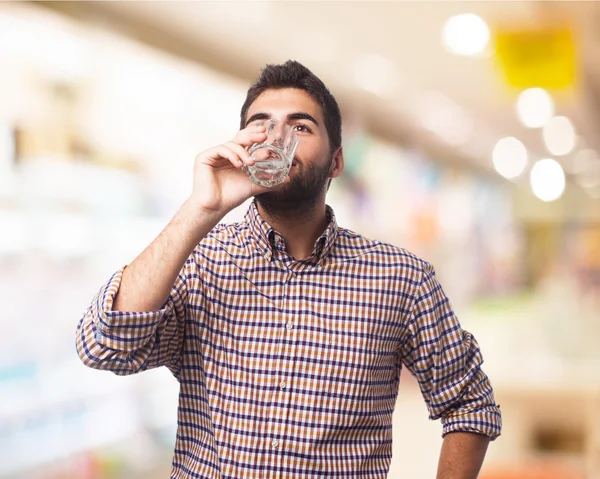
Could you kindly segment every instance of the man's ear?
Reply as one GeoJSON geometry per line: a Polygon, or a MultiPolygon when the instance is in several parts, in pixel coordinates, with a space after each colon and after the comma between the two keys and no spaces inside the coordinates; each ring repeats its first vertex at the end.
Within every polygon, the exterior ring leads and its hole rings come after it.
{"type": "Polygon", "coordinates": [[[344,167],[344,160],[343,149],[341,146],[334,152],[329,173],[329,178],[334,178],[338,177],[343,173],[344,167]]]}

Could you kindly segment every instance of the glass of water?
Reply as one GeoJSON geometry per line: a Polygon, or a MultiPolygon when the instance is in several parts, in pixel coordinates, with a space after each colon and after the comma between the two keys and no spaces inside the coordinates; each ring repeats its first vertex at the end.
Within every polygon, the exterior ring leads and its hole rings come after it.
{"type": "Polygon", "coordinates": [[[251,157],[255,160],[255,164],[251,166],[244,165],[243,169],[250,179],[255,183],[265,187],[271,187],[284,182],[290,170],[299,141],[293,126],[281,121],[272,119],[254,121],[252,125],[261,126],[265,126],[267,137],[263,143],[252,145],[248,150],[251,157]]]}

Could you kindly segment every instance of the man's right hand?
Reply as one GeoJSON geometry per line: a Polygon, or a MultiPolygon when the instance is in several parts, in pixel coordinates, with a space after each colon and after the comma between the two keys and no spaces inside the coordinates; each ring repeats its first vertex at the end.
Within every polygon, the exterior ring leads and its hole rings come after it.
{"type": "MultiPolygon", "coordinates": [[[[252,182],[242,169],[243,165],[253,165],[254,161],[250,156],[246,148],[256,143],[264,142],[267,138],[265,126],[250,126],[238,132],[233,140],[200,153],[195,160],[194,170],[193,189],[190,201],[196,208],[207,213],[224,215],[251,197],[273,189],[260,186],[252,182]]],[[[289,176],[284,183],[289,182],[289,176]]]]}
{"type": "Polygon", "coordinates": [[[195,160],[192,194],[156,239],[129,265],[124,269],[121,283],[113,304],[113,311],[159,311],[168,299],[176,279],[190,255],[198,244],[228,212],[252,196],[271,190],[254,184],[241,169],[243,164],[254,164],[245,148],[266,140],[265,128],[253,126],[240,131],[233,140],[200,153],[195,160]]]}

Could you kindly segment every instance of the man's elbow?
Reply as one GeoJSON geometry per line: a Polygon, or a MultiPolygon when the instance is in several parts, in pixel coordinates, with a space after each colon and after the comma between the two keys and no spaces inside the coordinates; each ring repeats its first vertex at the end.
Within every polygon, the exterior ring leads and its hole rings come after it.
{"type": "Polygon", "coordinates": [[[76,336],[76,350],[79,358],[83,365],[92,369],[98,370],[109,371],[121,376],[134,374],[138,372],[143,368],[139,361],[136,361],[134,355],[118,351],[110,348],[102,344],[99,332],[94,326],[89,317],[82,319],[77,327],[76,336]]]}

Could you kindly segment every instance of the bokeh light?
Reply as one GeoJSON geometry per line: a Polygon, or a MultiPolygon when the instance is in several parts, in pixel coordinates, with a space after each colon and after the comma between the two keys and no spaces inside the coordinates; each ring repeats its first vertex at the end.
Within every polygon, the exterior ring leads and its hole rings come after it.
{"type": "Polygon", "coordinates": [[[516,178],[521,174],[527,165],[528,157],[527,149],[521,141],[514,137],[507,137],[498,141],[493,150],[492,157],[494,167],[499,174],[508,179],[516,178]]]}
{"type": "Polygon", "coordinates": [[[452,17],[447,20],[443,28],[442,38],[444,46],[452,53],[456,55],[465,56],[475,55],[484,51],[490,39],[490,31],[488,26],[482,18],[472,13],[464,13],[452,17]]]}
{"type": "Polygon", "coordinates": [[[559,198],[563,194],[565,187],[565,175],[561,166],[556,160],[548,158],[537,161],[533,166],[530,175],[530,182],[533,193],[541,200],[547,202],[553,201],[559,198]]]}
{"type": "Polygon", "coordinates": [[[545,90],[541,88],[531,88],[523,91],[519,96],[516,105],[518,117],[522,124],[529,128],[538,128],[542,127],[551,119],[554,114],[554,103],[549,93],[545,90]]]}
{"type": "Polygon", "coordinates": [[[546,147],[551,154],[557,156],[561,156],[569,154],[575,147],[577,138],[573,124],[566,116],[555,116],[546,123],[543,128],[543,137],[546,147]]]}

